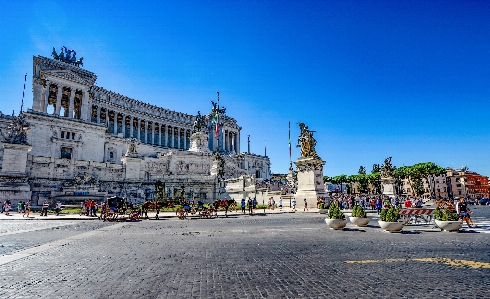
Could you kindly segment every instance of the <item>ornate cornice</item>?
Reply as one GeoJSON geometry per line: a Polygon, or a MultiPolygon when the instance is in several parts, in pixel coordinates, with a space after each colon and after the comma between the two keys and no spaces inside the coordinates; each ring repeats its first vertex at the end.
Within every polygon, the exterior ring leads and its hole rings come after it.
{"type": "Polygon", "coordinates": [[[83,78],[87,85],[91,85],[95,84],[97,77],[94,73],[91,72],[71,64],[48,58],[41,56],[33,56],[34,65],[39,64],[41,71],[56,70],[68,70],[78,75],[83,78]]]}

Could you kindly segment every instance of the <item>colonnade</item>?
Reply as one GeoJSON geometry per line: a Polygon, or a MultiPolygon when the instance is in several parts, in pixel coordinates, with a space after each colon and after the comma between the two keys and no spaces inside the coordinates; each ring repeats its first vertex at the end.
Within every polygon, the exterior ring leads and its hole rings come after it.
{"type": "Polygon", "coordinates": [[[42,103],[42,108],[44,113],[48,113],[48,107],[53,105],[53,114],[60,116],[77,119],[84,119],[88,97],[88,90],[77,89],[71,86],[65,86],[59,83],[48,81],[46,83],[46,88],[44,92],[44,97],[42,103]]]}
{"type": "Polygon", "coordinates": [[[227,152],[233,152],[237,153],[239,151],[238,148],[239,141],[237,132],[226,130],[224,132],[224,142],[222,146],[222,149],[227,152]]]}
{"type": "Polygon", "coordinates": [[[180,149],[188,149],[190,145],[190,141],[191,129],[183,127],[160,123],[153,121],[126,115],[120,112],[94,105],[92,107],[92,113],[91,122],[96,123],[105,123],[108,127],[109,132],[113,134],[122,134],[122,138],[127,138],[134,137],[143,143],[148,144],[180,149]]]}

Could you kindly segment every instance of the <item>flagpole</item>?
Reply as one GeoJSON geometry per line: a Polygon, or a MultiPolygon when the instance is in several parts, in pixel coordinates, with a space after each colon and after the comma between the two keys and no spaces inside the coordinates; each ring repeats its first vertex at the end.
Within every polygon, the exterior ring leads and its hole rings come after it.
{"type": "Polygon", "coordinates": [[[22,99],[20,111],[20,114],[19,115],[23,113],[24,98],[25,90],[26,83],[27,73],[25,75],[24,85],[22,99]]]}
{"type": "Polygon", "coordinates": [[[288,135],[289,133],[288,137],[289,147],[290,163],[290,168],[288,169],[292,170],[292,153],[291,146],[290,129],[290,120],[288,123],[288,135]]]}
{"type": "Polygon", "coordinates": [[[219,90],[217,93],[217,100],[218,104],[217,107],[218,109],[216,123],[215,134],[217,141],[217,149],[218,153],[220,151],[219,136],[219,113],[220,105],[219,90]]]}

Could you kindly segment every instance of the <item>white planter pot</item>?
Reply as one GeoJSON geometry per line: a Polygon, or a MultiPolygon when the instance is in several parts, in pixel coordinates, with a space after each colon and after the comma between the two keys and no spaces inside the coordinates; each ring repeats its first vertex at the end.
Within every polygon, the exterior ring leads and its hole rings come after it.
{"type": "Polygon", "coordinates": [[[403,228],[404,225],[403,222],[387,222],[379,220],[378,222],[381,228],[386,231],[389,232],[400,232],[403,228]]]}
{"type": "Polygon", "coordinates": [[[359,227],[363,227],[367,226],[370,221],[370,218],[366,217],[365,218],[357,217],[349,217],[350,222],[355,225],[359,227]]]}
{"type": "Polygon", "coordinates": [[[459,231],[462,227],[463,223],[459,221],[445,221],[435,220],[436,225],[441,229],[445,231],[451,232],[455,232],[459,231]]]}
{"type": "Polygon", "coordinates": [[[332,219],[326,218],[325,221],[329,227],[330,229],[339,230],[343,230],[347,223],[347,221],[342,219],[332,219]]]}

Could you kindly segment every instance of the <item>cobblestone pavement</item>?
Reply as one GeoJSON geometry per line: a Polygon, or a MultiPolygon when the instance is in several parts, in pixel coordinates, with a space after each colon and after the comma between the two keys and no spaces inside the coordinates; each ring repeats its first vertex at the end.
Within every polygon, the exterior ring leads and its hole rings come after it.
{"type": "MultiPolygon", "coordinates": [[[[169,219],[134,222],[106,223],[99,221],[0,221],[0,278],[0,298],[347,298],[490,298],[488,287],[490,280],[490,236],[483,225],[475,229],[465,229],[460,233],[441,232],[429,226],[406,226],[403,233],[393,234],[382,232],[374,219],[367,228],[356,228],[349,223],[345,231],[328,230],[324,221],[325,217],[311,213],[259,216],[234,216],[229,218],[180,220],[169,219]]],[[[478,223],[490,223],[490,207],[475,209],[474,219],[478,223]]]]}

